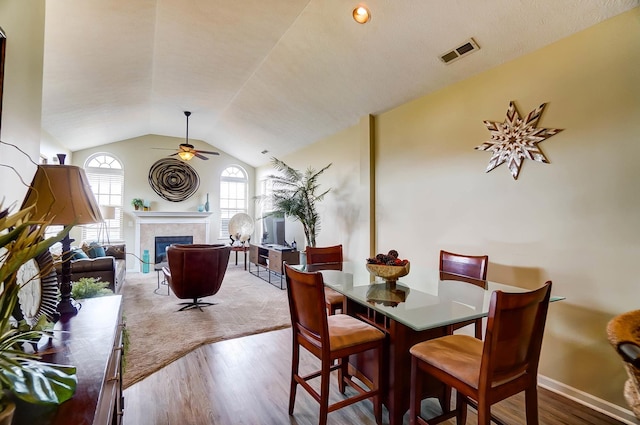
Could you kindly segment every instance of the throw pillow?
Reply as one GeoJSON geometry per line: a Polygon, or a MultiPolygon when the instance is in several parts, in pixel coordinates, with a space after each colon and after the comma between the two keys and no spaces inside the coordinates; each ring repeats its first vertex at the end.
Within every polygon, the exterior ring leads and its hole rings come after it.
{"type": "Polygon", "coordinates": [[[96,242],[92,242],[89,244],[89,248],[87,253],[90,259],[91,258],[95,258],[102,257],[106,256],[104,247],[100,245],[96,242]]]}
{"type": "Polygon", "coordinates": [[[72,252],[71,259],[74,260],[85,259],[89,258],[85,252],[82,249],[78,248],[77,249],[73,249],[72,252]]]}

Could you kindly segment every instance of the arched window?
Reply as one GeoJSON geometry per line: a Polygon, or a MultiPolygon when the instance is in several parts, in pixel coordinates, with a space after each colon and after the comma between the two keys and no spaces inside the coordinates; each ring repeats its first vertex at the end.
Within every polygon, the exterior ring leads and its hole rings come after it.
{"type": "Polygon", "coordinates": [[[248,180],[247,173],[240,166],[229,166],[221,173],[220,202],[221,217],[220,234],[220,238],[223,239],[229,238],[228,224],[231,217],[237,213],[247,213],[248,199],[248,180]]]}
{"type": "Polygon", "coordinates": [[[123,207],[124,171],[121,162],[111,154],[97,153],[87,158],[84,168],[92,190],[100,207],[104,220],[104,224],[98,224],[83,227],[83,240],[116,241],[123,241],[123,207]]]}

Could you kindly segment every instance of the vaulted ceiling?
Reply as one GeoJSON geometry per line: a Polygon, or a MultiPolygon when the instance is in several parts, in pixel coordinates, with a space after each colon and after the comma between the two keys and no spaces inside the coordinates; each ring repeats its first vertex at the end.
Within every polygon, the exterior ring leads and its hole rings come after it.
{"type": "Polygon", "coordinates": [[[46,2],[42,130],[72,151],[150,134],[185,137],[185,110],[192,111],[188,134],[256,167],[268,162],[271,156],[281,156],[356,124],[363,115],[377,114],[518,57],[639,5],[640,0],[392,0],[369,0],[364,2],[337,0],[59,0],[46,2]],[[481,49],[447,65],[439,57],[472,37],[481,49]],[[373,15],[369,24],[359,25],[351,17],[352,8],[365,3],[373,15]]]}

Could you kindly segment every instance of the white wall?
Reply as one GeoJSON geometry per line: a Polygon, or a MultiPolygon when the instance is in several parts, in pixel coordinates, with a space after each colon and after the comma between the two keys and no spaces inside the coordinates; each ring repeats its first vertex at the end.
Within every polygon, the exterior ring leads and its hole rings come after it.
{"type": "Polygon", "coordinates": [[[35,172],[39,158],[44,38],[44,0],[23,1],[17,0],[0,0],[0,24],[7,37],[5,65],[2,116],[2,127],[0,131],[0,140],[18,146],[24,153],[10,146],[0,144],[0,200],[4,197],[4,206],[15,202],[20,206],[30,182],[35,172]],[[7,165],[13,166],[14,170],[8,169],[7,165]]]}

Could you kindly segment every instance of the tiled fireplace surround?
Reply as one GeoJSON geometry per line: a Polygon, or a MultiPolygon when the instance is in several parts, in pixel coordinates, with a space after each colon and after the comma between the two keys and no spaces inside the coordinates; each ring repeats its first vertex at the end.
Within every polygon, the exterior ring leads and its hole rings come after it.
{"type": "MultiPolygon", "coordinates": [[[[210,235],[210,218],[211,212],[167,212],[145,211],[133,211],[136,218],[135,225],[135,241],[134,252],[137,257],[142,258],[144,250],[148,250],[152,261],[154,254],[154,242],[156,236],[193,236],[193,243],[209,243],[210,235]]],[[[134,271],[141,271],[140,262],[136,261],[134,264],[134,271]]]]}

